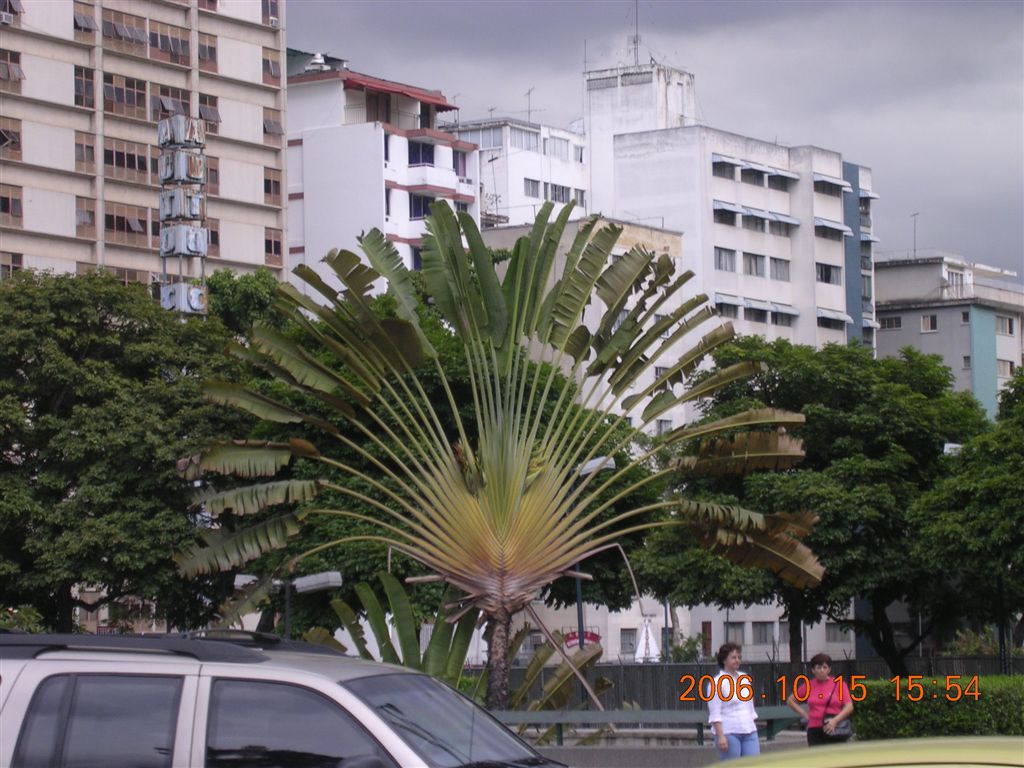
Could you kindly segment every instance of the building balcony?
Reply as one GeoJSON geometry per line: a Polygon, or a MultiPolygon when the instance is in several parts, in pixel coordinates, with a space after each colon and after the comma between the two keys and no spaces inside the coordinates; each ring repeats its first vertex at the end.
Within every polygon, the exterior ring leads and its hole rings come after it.
{"type": "Polygon", "coordinates": [[[861,230],[869,229],[868,230],[872,227],[872,219],[870,215],[861,214],[859,217],[860,225],[861,230]]]}
{"type": "Polygon", "coordinates": [[[424,186],[442,188],[456,192],[462,192],[458,189],[459,183],[455,171],[450,167],[423,164],[407,166],[403,173],[401,168],[397,169],[394,178],[399,184],[407,186],[424,186]]]}
{"type": "Polygon", "coordinates": [[[942,287],[942,300],[951,300],[970,299],[994,304],[1020,311],[1024,308],[1024,290],[1015,288],[1010,286],[1006,287],[992,286],[976,283],[965,283],[963,284],[947,285],[942,287]]]}

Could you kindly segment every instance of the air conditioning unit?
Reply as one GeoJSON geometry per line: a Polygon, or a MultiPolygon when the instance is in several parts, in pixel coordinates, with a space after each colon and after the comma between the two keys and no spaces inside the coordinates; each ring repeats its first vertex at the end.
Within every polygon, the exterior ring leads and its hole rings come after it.
{"type": "Polygon", "coordinates": [[[186,283],[174,283],[161,286],[161,294],[160,299],[161,307],[168,310],[191,314],[205,314],[207,310],[207,302],[208,294],[206,286],[193,285],[186,283]]]}
{"type": "Polygon", "coordinates": [[[159,157],[158,166],[158,172],[161,183],[174,183],[197,184],[205,183],[205,158],[200,154],[184,150],[166,151],[159,157]]]}
{"type": "Polygon", "coordinates": [[[268,19],[268,24],[271,28],[278,29],[279,27],[279,18],[275,16],[270,16],[268,19]]]}
{"type": "Polygon", "coordinates": [[[13,25],[15,18],[14,14],[9,12],[0,12],[0,25],[13,25]]]}
{"type": "Polygon", "coordinates": [[[205,218],[203,207],[204,199],[203,195],[183,189],[169,189],[161,192],[159,198],[159,216],[161,222],[166,222],[180,220],[197,220],[205,218]]]}
{"type": "Polygon", "coordinates": [[[205,257],[208,251],[207,232],[206,228],[186,225],[163,226],[160,231],[160,257],[205,257]]]}
{"type": "Polygon", "coordinates": [[[163,147],[173,146],[196,147],[202,147],[205,143],[205,124],[203,120],[189,117],[179,114],[158,121],[158,146],[163,147]]]}

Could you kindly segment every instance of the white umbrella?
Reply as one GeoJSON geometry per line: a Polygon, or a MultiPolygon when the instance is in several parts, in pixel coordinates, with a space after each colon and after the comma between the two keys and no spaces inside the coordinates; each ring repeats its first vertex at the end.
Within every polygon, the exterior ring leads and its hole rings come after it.
{"type": "Polygon", "coordinates": [[[643,627],[637,643],[634,658],[636,662],[655,662],[660,661],[660,651],[659,646],[651,625],[650,619],[645,617],[643,627]]]}

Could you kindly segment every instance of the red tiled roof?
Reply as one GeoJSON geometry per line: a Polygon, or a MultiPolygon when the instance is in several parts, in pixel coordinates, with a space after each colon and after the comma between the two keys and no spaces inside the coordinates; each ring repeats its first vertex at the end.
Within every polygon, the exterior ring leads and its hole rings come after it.
{"type": "Polygon", "coordinates": [[[440,91],[432,91],[396,82],[381,79],[358,73],[345,71],[342,75],[345,89],[367,90],[367,89],[402,95],[434,106],[440,111],[458,109],[455,105],[448,103],[440,91]]]}

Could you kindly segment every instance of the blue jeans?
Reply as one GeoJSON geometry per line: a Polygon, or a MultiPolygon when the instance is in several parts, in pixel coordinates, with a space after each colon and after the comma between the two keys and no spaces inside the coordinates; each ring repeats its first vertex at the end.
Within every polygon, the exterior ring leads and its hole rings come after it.
{"type": "Polygon", "coordinates": [[[726,738],[728,742],[728,750],[724,752],[719,751],[720,760],[726,760],[738,758],[744,756],[756,755],[760,754],[758,735],[757,731],[745,734],[726,734],[726,738]]]}

